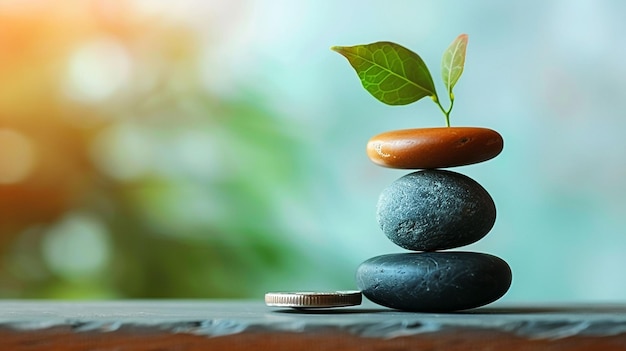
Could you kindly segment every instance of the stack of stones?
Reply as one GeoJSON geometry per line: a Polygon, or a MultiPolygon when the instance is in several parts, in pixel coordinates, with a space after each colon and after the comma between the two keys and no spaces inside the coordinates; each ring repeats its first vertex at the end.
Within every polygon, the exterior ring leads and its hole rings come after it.
{"type": "Polygon", "coordinates": [[[415,252],[382,255],[365,260],[357,269],[357,285],[366,297],[377,304],[400,310],[430,312],[447,312],[478,307],[492,302],[503,296],[510,287],[512,275],[509,265],[500,258],[484,253],[456,251],[441,251],[468,245],[481,239],[492,229],[496,218],[496,209],[492,198],[480,184],[463,174],[440,169],[478,163],[494,158],[502,151],[503,141],[501,135],[491,129],[470,127],[446,127],[413,129],[385,132],[372,138],[367,145],[368,157],[383,167],[419,170],[398,179],[382,192],[377,207],[377,219],[384,234],[394,243],[401,247],[415,252]]]}

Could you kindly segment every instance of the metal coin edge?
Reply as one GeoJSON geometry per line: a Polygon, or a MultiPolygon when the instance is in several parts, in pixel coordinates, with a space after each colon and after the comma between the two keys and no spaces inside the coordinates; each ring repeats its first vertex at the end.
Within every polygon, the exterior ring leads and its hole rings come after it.
{"type": "Polygon", "coordinates": [[[337,291],[335,292],[269,292],[265,294],[265,302],[267,306],[276,307],[309,308],[322,308],[343,307],[360,305],[362,301],[362,295],[360,291],[337,291]]]}

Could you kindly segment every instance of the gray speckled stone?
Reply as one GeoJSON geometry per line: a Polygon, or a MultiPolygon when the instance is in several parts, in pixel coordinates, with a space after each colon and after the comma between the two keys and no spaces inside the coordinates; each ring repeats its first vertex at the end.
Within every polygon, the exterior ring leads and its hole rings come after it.
{"type": "Polygon", "coordinates": [[[383,232],[392,242],[406,249],[418,251],[433,251],[459,247],[470,244],[484,237],[494,225],[496,216],[496,209],[492,198],[482,186],[472,179],[462,174],[443,170],[425,170],[408,174],[396,180],[380,194],[377,209],[377,218],[383,232]]]}
{"type": "Polygon", "coordinates": [[[357,270],[357,285],[364,295],[371,301],[384,306],[402,310],[428,312],[448,312],[479,307],[495,301],[504,295],[510,286],[512,278],[511,270],[507,263],[500,258],[487,254],[471,252],[425,252],[423,253],[407,253],[383,255],[371,258],[362,263],[357,270]]]}

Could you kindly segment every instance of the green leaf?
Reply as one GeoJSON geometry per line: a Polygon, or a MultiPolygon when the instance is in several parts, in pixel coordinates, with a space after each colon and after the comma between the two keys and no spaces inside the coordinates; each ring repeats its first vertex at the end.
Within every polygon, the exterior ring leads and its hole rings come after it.
{"type": "Polygon", "coordinates": [[[466,51],[468,40],[468,34],[461,34],[456,38],[446,50],[443,55],[442,64],[442,78],[450,96],[452,96],[452,90],[463,72],[465,61],[466,51]]]}
{"type": "Polygon", "coordinates": [[[402,46],[391,42],[378,42],[369,44],[348,47],[336,46],[330,48],[346,57],[357,73],[365,89],[382,102],[391,105],[403,105],[411,103],[427,96],[437,97],[435,87],[429,70],[419,55],[402,46]]]}

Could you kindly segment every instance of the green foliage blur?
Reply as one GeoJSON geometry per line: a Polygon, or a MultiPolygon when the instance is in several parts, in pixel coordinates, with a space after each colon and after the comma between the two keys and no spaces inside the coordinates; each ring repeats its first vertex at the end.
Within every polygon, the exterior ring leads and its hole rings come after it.
{"type": "Polygon", "coordinates": [[[286,288],[298,280],[299,267],[313,266],[280,218],[276,204],[287,196],[304,196],[305,169],[301,144],[288,120],[282,119],[259,98],[254,90],[243,87],[227,97],[218,95],[205,88],[198,73],[201,62],[201,38],[185,23],[138,13],[128,2],[76,1],[72,5],[48,3],[2,8],[0,21],[0,298],[176,298],[255,297],[272,288],[286,288]]]}

